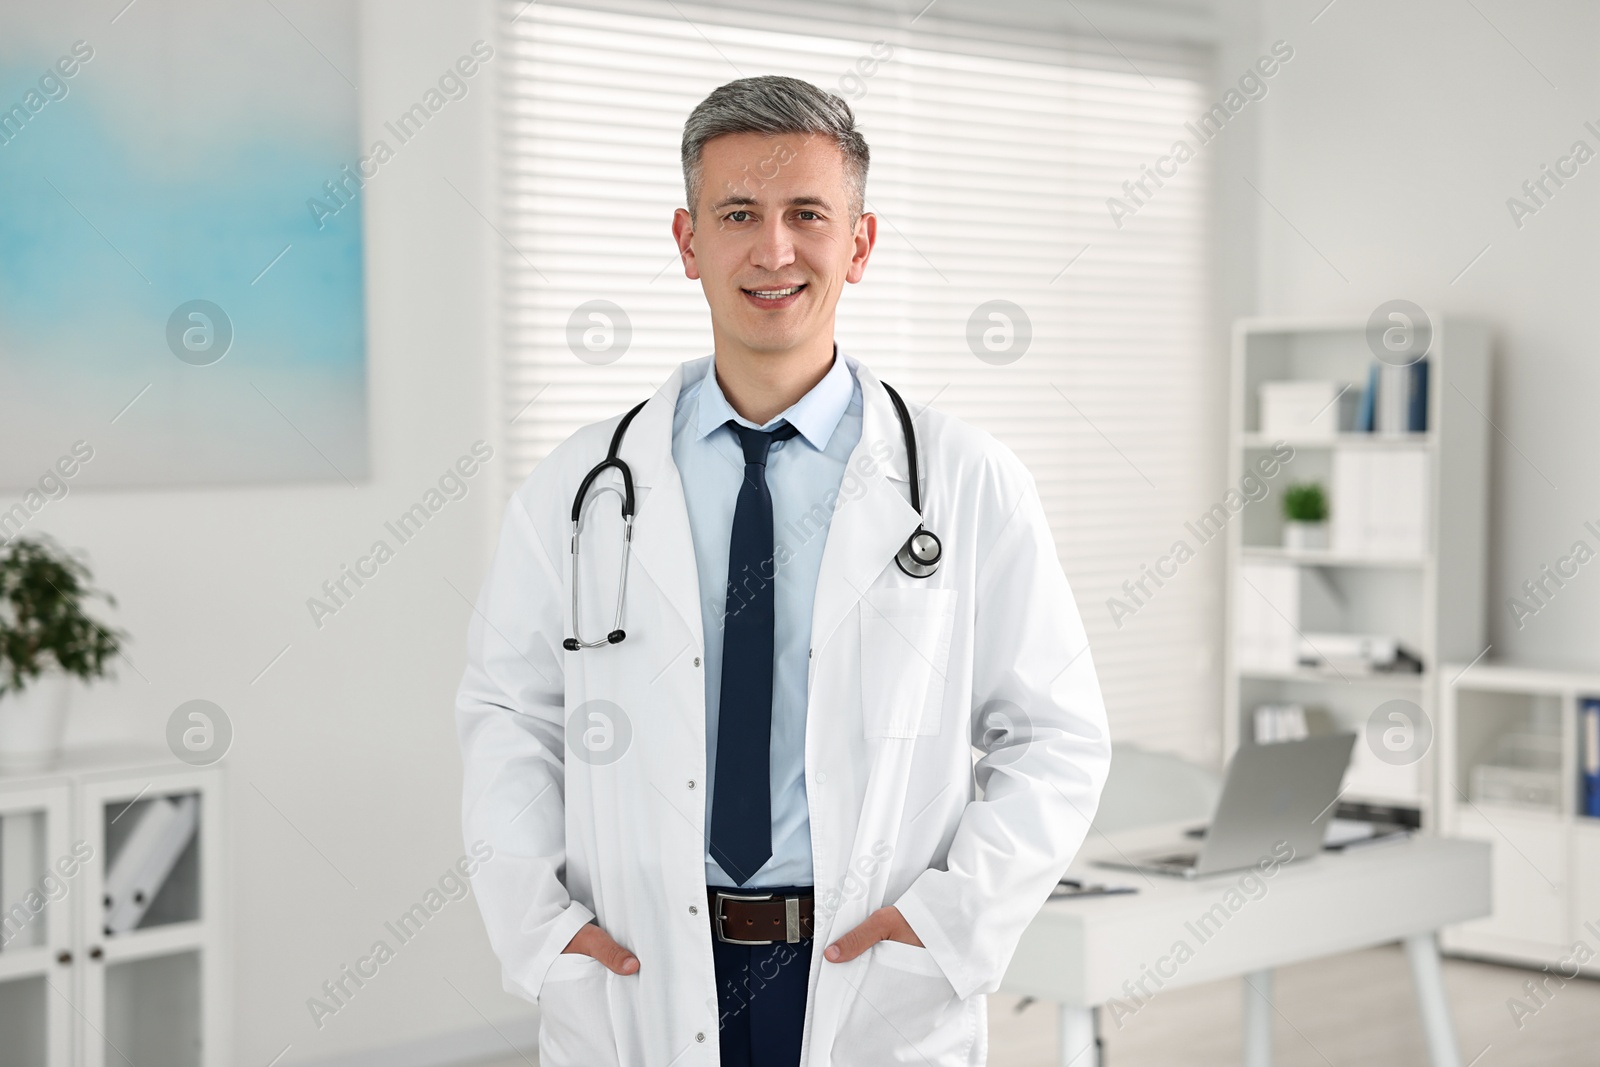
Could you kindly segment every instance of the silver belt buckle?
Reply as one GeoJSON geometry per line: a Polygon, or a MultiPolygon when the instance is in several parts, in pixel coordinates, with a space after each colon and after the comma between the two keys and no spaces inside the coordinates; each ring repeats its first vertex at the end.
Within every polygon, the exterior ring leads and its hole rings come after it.
{"type": "MultiPolygon", "coordinates": [[[[713,928],[717,939],[725,943],[752,946],[769,945],[775,943],[775,939],[742,940],[726,936],[723,931],[723,921],[722,904],[724,900],[765,901],[774,899],[774,894],[734,894],[717,890],[714,901],[713,928]]],[[[788,910],[794,912],[794,920],[789,924],[797,934],[798,928],[798,899],[791,899],[788,903],[788,910]]]]}

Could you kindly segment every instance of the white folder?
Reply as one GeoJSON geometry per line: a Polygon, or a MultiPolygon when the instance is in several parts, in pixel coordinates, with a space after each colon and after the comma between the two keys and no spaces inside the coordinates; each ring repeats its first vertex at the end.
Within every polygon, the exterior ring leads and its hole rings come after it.
{"type": "Polygon", "coordinates": [[[198,828],[198,798],[192,794],[177,798],[159,798],[149,803],[111,865],[105,884],[105,928],[108,935],[127,931],[136,928],[198,828]]]}

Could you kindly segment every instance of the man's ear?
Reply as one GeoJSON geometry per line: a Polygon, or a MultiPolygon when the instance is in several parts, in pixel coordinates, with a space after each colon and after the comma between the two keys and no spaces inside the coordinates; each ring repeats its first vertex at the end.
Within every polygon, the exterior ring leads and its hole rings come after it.
{"type": "Polygon", "coordinates": [[[864,275],[865,269],[876,240],[876,215],[870,212],[863,212],[856,225],[852,258],[846,277],[848,283],[858,283],[864,275]]]}
{"type": "Polygon", "coordinates": [[[684,266],[686,277],[691,280],[699,280],[699,275],[692,244],[694,229],[689,213],[685,208],[675,209],[671,230],[684,266]]]}

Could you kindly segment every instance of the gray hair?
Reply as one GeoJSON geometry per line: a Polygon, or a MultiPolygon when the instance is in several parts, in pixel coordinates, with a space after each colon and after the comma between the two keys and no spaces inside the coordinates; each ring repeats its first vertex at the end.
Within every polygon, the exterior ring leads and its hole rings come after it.
{"type": "Polygon", "coordinates": [[[869,163],[869,150],[864,137],[857,129],[853,111],[841,97],[824,91],[806,81],[785,76],[769,75],[734,80],[717,88],[694,108],[684,125],[681,152],[688,208],[693,221],[696,215],[702,182],[701,163],[704,144],[717,136],[734,133],[801,134],[827,137],[843,151],[852,227],[864,211],[864,189],[869,163]]]}

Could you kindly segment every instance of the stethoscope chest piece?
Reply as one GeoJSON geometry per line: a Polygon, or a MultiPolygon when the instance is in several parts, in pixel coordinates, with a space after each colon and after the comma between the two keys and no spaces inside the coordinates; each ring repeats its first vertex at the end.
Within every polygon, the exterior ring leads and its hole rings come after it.
{"type": "Polygon", "coordinates": [[[926,579],[936,572],[942,557],[942,545],[939,538],[921,524],[922,510],[917,442],[913,422],[904,402],[896,391],[884,381],[883,386],[892,402],[901,425],[906,448],[911,508],[918,513],[919,525],[895,556],[896,562],[902,572],[913,578],[926,579]]]}
{"type": "Polygon", "coordinates": [[[936,572],[942,557],[942,545],[938,537],[920,525],[898,552],[895,558],[900,569],[909,576],[915,578],[927,578],[936,572]]]}

